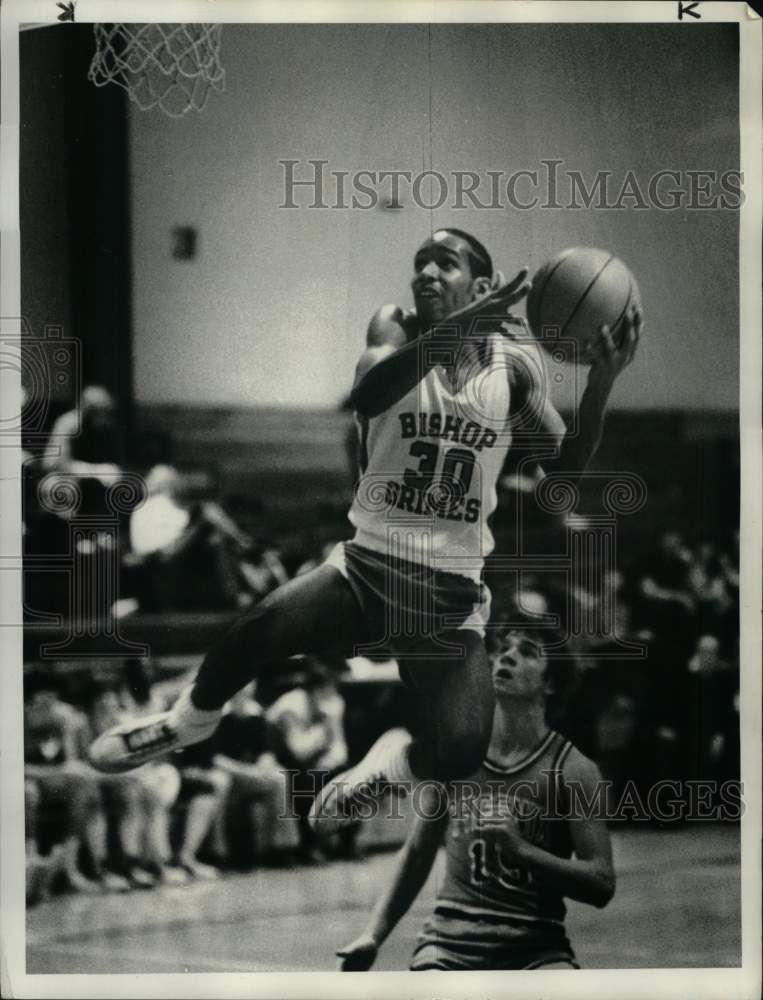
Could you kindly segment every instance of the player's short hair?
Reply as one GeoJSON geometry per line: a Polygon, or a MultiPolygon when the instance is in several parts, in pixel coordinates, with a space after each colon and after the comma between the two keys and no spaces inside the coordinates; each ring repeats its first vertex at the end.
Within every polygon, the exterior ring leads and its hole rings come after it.
{"type": "Polygon", "coordinates": [[[469,249],[469,260],[471,273],[473,278],[483,277],[492,278],[494,272],[493,263],[489,253],[482,243],[469,233],[460,229],[451,227],[443,227],[436,232],[446,232],[459,238],[466,242],[469,249]]]}
{"type": "Polygon", "coordinates": [[[485,642],[489,654],[495,655],[500,652],[508,633],[521,634],[535,643],[542,651],[546,659],[545,678],[550,686],[550,693],[547,698],[546,709],[547,718],[552,725],[565,717],[570,704],[579,684],[581,671],[579,658],[558,630],[542,628],[529,624],[499,620],[487,629],[485,642]]]}

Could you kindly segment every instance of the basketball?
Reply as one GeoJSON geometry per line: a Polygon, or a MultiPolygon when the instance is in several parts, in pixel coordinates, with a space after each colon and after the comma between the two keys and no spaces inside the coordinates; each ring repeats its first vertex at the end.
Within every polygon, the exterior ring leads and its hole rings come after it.
{"type": "Polygon", "coordinates": [[[582,360],[587,345],[603,324],[608,325],[617,342],[618,329],[630,305],[639,302],[638,286],[629,268],[617,257],[608,251],[594,248],[574,247],[565,250],[544,264],[535,275],[527,301],[527,317],[534,334],[545,348],[568,361],[582,360]]]}

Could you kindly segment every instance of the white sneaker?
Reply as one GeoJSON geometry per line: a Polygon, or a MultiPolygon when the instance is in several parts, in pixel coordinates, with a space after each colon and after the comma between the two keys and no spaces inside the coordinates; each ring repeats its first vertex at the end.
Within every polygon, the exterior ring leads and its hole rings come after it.
{"type": "Polygon", "coordinates": [[[220,870],[213,866],[205,864],[195,859],[188,859],[190,860],[179,861],[179,865],[182,870],[187,873],[190,878],[202,880],[214,880],[220,878],[221,874],[220,870]]]}
{"type": "Polygon", "coordinates": [[[131,770],[168,753],[201,741],[212,735],[217,727],[221,716],[221,710],[205,711],[197,709],[191,704],[189,687],[182,692],[175,704],[169,711],[150,716],[138,718],[111,728],[96,739],[90,747],[88,755],[90,762],[96,769],[106,773],[119,773],[131,770]]]}
{"type": "Polygon", "coordinates": [[[391,774],[389,768],[390,762],[396,759],[413,738],[406,729],[398,728],[387,731],[381,736],[357,765],[333,778],[317,795],[309,814],[309,823],[313,830],[321,836],[327,836],[360,820],[370,818],[368,814],[369,805],[382,797],[387,788],[399,783],[399,779],[391,774]]]}
{"type": "Polygon", "coordinates": [[[161,884],[171,886],[186,885],[190,881],[191,877],[184,869],[178,866],[166,864],[161,866],[159,874],[159,880],[161,884]]]}
{"type": "Polygon", "coordinates": [[[99,879],[100,885],[105,892],[129,892],[132,887],[130,881],[126,878],[114,872],[104,872],[99,879]]]}

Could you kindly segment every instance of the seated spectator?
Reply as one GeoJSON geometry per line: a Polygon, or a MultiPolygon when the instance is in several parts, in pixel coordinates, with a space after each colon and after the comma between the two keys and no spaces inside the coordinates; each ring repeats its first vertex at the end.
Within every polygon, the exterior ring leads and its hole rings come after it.
{"type": "Polygon", "coordinates": [[[658,548],[642,571],[634,604],[635,629],[649,642],[648,659],[653,694],[651,711],[657,728],[673,728],[670,716],[680,704],[687,664],[697,639],[699,624],[696,600],[691,590],[690,575],[692,560],[691,553],[678,533],[668,532],[661,537],[658,548]]]}
{"type": "Polygon", "coordinates": [[[214,844],[212,853],[218,863],[224,858],[226,848],[221,837],[222,823],[231,781],[229,774],[214,764],[215,746],[213,738],[186,748],[173,758],[180,772],[181,784],[178,804],[183,807],[174,864],[185,872],[189,877],[197,879],[217,879],[220,874],[219,863],[209,864],[200,860],[198,856],[211,834],[214,844]]]}
{"type": "MultiPolygon", "coordinates": [[[[157,858],[170,857],[170,862],[160,861],[162,868],[160,875],[163,881],[174,883],[195,879],[214,879],[220,875],[218,866],[201,862],[198,856],[209,838],[214,844],[212,853],[221,859],[225,851],[219,833],[230,782],[229,776],[214,765],[214,740],[206,740],[172,756],[172,763],[161,761],[153,764],[154,774],[143,767],[134,772],[165,803],[173,800],[168,830],[152,828],[157,858]],[[179,789],[167,778],[168,767],[179,777],[179,789]]],[[[151,662],[136,659],[127,661],[123,677],[122,699],[127,706],[127,715],[152,714],[165,710],[185,685],[190,682],[193,672],[167,681],[155,681],[151,662]]]]}
{"type": "Polygon", "coordinates": [[[278,864],[288,859],[288,852],[295,848],[297,837],[293,822],[288,813],[288,776],[279,765],[274,754],[271,728],[260,705],[255,699],[256,681],[252,683],[231,698],[214,738],[216,751],[213,760],[216,767],[230,776],[231,782],[228,804],[230,810],[238,810],[243,807],[251,810],[255,835],[257,863],[262,864],[278,864]]]}
{"type": "Polygon", "coordinates": [[[133,577],[135,594],[141,609],[151,611],[177,611],[234,609],[252,602],[251,590],[264,586],[260,578],[248,580],[245,555],[252,543],[218,504],[210,502],[191,502],[182,475],[170,465],[154,466],[145,479],[149,498],[131,514],[129,526],[130,551],[124,560],[133,577]]]}
{"type": "MultiPolygon", "coordinates": [[[[135,887],[150,888],[158,882],[178,884],[188,881],[188,877],[182,870],[171,865],[169,835],[170,811],[178,796],[181,780],[177,770],[170,762],[153,762],[127,774],[99,775],[102,795],[108,819],[114,824],[117,855],[115,866],[135,887]]],[[[92,694],[89,717],[93,738],[122,720],[126,716],[125,705],[114,687],[95,688],[92,694]]],[[[129,706],[131,716],[137,707],[133,701],[129,706]]]]}
{"type": "MultiPolygon", "coordinates": [[[[69,555],[73,544],[81,557],[102,559],[105,564],[117,558],[113,525],[115,513],[107,490],[122,479],[122,437],[112,396],[101,386],[88,386],[83,391],[78,405],[60,416],[54,423],[45,451],[39,460],[30,460],[24,465],[23,485],[24,495],[25,553],[31,555],[69,555]],[[71,522],[75,519],[91,518],[93,522],[107,515],[105,522],[92,524],[92,531],[71,536],[71,522]]],[[[37,612],[51,612],[68,617],[71,611],[70,577],[38,566],[25,570],[25,590],[29,600],[24,612],[28,620],[37,612]]]]}
{"type": "Polygon", "coordinates": [[[647,565],[640,582],[640,591],[645,604],[647,614],[653,616],[656,621],[655,630],[658,634],[663,628],[669,631],[673,615],[681,611],[685,615],[694,616],[696,612],[696,601],[691,591],[690,577],[693,563],[691,552],[678,532],[666,532],[660,537],[656,551],[647,557],[647,565]]]}
{"type": "Polygon", "coordinates": [[[239,570],[243,579],[251,594],[252,600],[262,598],[273,590],[287,582],[289,577],[277,548],[270,546],[255,546],[249,550],[245,558],[240,561],[239,570]]]}
{"type": "MultiPolygon", "coordinates": [[[[177,767],[168,761],[156,761],[143,766],[134,772],[145,789],[146,821],[145,850],[148,869],[154,873],[160,882],[171,884],[182,884],[189,880],[188,873],[171,863],[172,853],[170,839],[172,811],[180,793],[181,777],[177,767]]],[[[126,661],[120,692],[120,701],[128,717],[156,714],[166,709],[177,692],[177,683],[155,683],[151,661],[133,659],[126,661]]]]}
{"type": "Polygon", "coordinates": [[[122,450],[121,439],[114,401],[108,391],[100,386],[88,386],[83,389],[79,406],[61,415],[54,423],[47,446],[42,458],[42,467],[47,473],[52,471],[96,478],[108,477],[108,482],[113,481],[114,474],[119,472],[122,450]]]}
{"type": "MultiPolygon", "coordinates": [[[[327,664],[314,658],[305,657],[303,661],[306,669],[301,684],[283,695],[268,709],[267,717],[280,733],[280,758],[282,763],[292,771],[292,786],[294,810],[297,815],[300,837],[300,860],[310,864],[324,860],[316,836],[307,819],[311,803],[311,795],[317,794],[324,782],[345,768],[349,760],[344,731],[345,702],[338,689],[337,672],[327,664]]],[[[340,855],[354,858],[357,825],[340,830],[340,855]]]]}
{"type": "Polygon", "coordinates": [[[723,656],[720,641],[716,636],[706,634],[699,637],[695,651],[688,664],[686,691],[686,714],[683,737],[687,747],[689,778],[720,781],[735,777],[738,772],[739,728],[737,701],[739,686],[738,670],[735,665],[723,656]]]}
{"type": "Polygon", "coordinates": [[[734,570],[728,556],[720,553],[716,546],[706,543],[701,546],[698,556],[693,565],[690,578],[693,592],[698,605],[698,612],[703,632],[714,634],[728,641],[738,634],[739,625],[738,612],[738,577],[734,586],[734,570]]]}
{"type": "Polygon", "coordinates": [[[47,856],[40,855],[37,837],[40,791],[37,782],[25,778],[24,789],[25,813],[25,877],[27,905],[32,906],[44,901],[48,896],[53,882],[60,876],[65,876],[65,850],[62,844],[55,845],[47,856]]]}
{"type": "MultiPolygon", "coordinates": [[[[83,760],[83,752],[88,740],[87,722],[81,712],[60,699],[55,681],[42,675],[29,677],[25,685],[24,732],[25,780],[34,784],[34,811],[41,820],[53,818],[60,821],[60,828],[53,833],[53,841],[63,841],[62,868],[69,887],[80,892],[93,892],[102,889],[120,891],[130,888],[128,881],[106,868],[105,820],[100,792],[99,775],[83,760]],[[80,853],[83,848],[88,852],[90,868],[95,880],[88,878],[79,867],[80,853]]],[[[37,843],[38,829],[33,831],[32,837],[37,843]]]]}

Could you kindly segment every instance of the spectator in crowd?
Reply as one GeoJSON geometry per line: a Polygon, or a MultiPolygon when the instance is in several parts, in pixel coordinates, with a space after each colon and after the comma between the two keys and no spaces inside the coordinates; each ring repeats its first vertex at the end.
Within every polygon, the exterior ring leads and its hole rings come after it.
{"type": "Polygon", "coordinates": [[[215,749],[214,741],[210,739],[186,748],[173,758],[177,764],[181,775],[181,784],[178,802],[181,811],[177,850],[174,863],[191,878],[205,880],[218,879],[226,848],[221,836],[222,823],[231,781],[230,775],[214,764],[215,749]],[[214,843],[209,854],[215,859],[215,865],[200,860],[199,856],[209,838],[214,843]]]}
{"type": "Polygon", "coordinates": [[[688,777],[720,781],[735,777],[738,773],[739,729],[738,706],[739,676],[737,666],[724,657],[720,641],[717,636],[704,634],[699,637],[696,648],[688,664],[686,690],[686,703],[687,709],[682,736],[687,749],[687,769],[688,777]]]}
{"type": "MultiPolygon", "coordinates": [[[[171,832],[172,814],[180,793],[181,777],[177,767],[168,761],[157,761],[144,766],[135,772],[144,787],[147,814],[145,843],[148,868],[160,882],[168,884],[182,884],[191,879],[187,871],[172,863],[171,832]]],[[[125,662],[120,697],[127,716],[148,715],[163,711],[176,693],[177,681],[155,683],[155,672],[151,661],[132,659],[125,662]]]]}
{"type": "MultiPolygon", "coordinates": [[[[70,555],[73,544],[80,557],[114,560],[118,558],[113,527],[93,523],[91,531],[72,538],[70,523],[73,518],[97,518],[106,514],[112,524],[115,513],[109,502],[107,488],[119,482],[122,475],[122,438],[112,397],[102,386],[89,386],[83,389],[78,405],[63,414],[55,421],[42,457],[25,462],[23,474],[23,493],[25,536],[25,555],[70,555]]],[[[26,618],[33,618],[35,611],[69,615],[71,602],[70,577],[49,571],[43,567],[25,572],[26,618]]]]}
{"type": "MultiPolygon", "coordinates": [[[[224,847],[219,836],[220,824],[230,783],[229,777],[214,766],[212,741],[206,741],[172,757],[172,761],[157,761],[149,769],[145,766],[132,773],[139,776],[148,789],[150,798],[172,809],[169,815],[156,807],[151,811],[147,835],[157,862],[148,865],[164,883],[179,884],[194,879],[213,879],[218,877],[220,868],[200,861],[198,856],[208,839],[213,841],[212,853],[222,857],[224,847]]],[[[153,663],[132,658],[126,662],[122,680],[121,699],[129,716],[154,714],[164,710],[187,681],[186,675],[168,680],[157,680],[153,663]]]]}
{"type": "Polygon", "coordinates": [[[125,560],[134,578],[137,599],[141,609],[149,611],[176,611],[234,609],[247,602],[242,596],[243,587],[238,562],[251,543],[217,504],[191,502],[182,475],[171,466],[157,465],[146,476],[147,500],[131,514],[129,526],[130,551],[125,560]]]}
{"type": "Polygon", "coordinates": [[[290,817],[288,776],[279,765],[274,753],[274,740],[270,725],[261,706],[255,699],[256,682],[254,681],[231,698],[213,739],[215,750],[213,761],[216,768],[230,776],[231,783],[228,801],[228,814],[235,817],[243,807],[251,811],[255,835],[257,863],[267,865],[283,863],[298,844],[294,821],[290,817]]]}
{"type": "Polygon", "coordinates": [[[690,574],[690,584],[697,606],[700,630],[704,633],[714,634],[726,643],[733,642],[738,632],[738,570],[734,565],[728,553],[722,553],[716,545],[704,542],[699,548],[698,554],[691,567],[690,574]]]}
{"type": "Polygon", "coordinates": [[[40,799],[40,791],[38,783],[32,779],[25,779],[24,788],[25,816],[25,862],[26,902],[30,907],[46,899],[55,880],[66,873],[65,856],[65,848],[63,844],[55,844],[47,856],[40,855],[37,836],[40,799]]]}
{"type": "Polygon", "coordinates": [[[643,613],[654,625],[655,632],[659,635],[674,631],[677,623],[676,616],[680,616],[682,633],[690,630],[696,610],[696,601],[691,591],[690,576],[692,565],[692,554],[681,535],[676,532],[666,532],[660,538],[657,550],[650,557],[640,582],[640,589],[643,601],[643,613]]]}
{"type": "MultiPolygon", "coordinates": [[[[138,778],[132,774],[99,775],[98,779],[107,821],[115,830],[116,853],[112,863],[135,887],[148,888],[154,886],[154,880],[142,866],[143,856],[144,813],[143,790],[138,778]]],[[[95,738],[122,719],[124,714],[116,690],[110,686],[98,685],[89,691],[87,697],[91,738],[95,738]]]]}
{"type": "MultiPolygon", "coordinates": [[[[302,659],[306,670],[300,684],[277,699],[267,712],[268,718],[280,733],[280,759],[291,771],[294,809],[298,819],[300,838],[300,859],[307,864],[324,860],[315,834],[308,823],[311,795],[317,794],[324,782],[345,768],[349,759],[344,730],[345,701],[338,688],[337,670],[316,658],[306,657],[302,659]]],[[[340,831],[340,856],[352,857],[356,855],[355,841],[358,827],[353,825],[340,831]]]]}
{"type": "MultiPolygon", "coordinates": [[[[83,752],[88,740],[87,722],[81,712],[59,698],[56,684],[51,678],[42,675],[26,679],[24,719],[25,780],[36,786],[33,807],[36,815],[60,820],[59,833],[63,842],[62,865],[66,881],[71,889],[81,892],[93,892],[102,889],[120,891],[130,888],[127,880],[106,868],[105,820],[100,793],[99,776],[83,759],[83,752]],[[80,853],[83,848],[88,852],[90,868],[95,880],[88,878],[80,868],[80,853]]],[[[39,829],[32,832],[32,840],[39,836],[39,829]]]]}
{"type": "Polygon", "coordinates": [[[677,727],[675,715],[681,703],[688,660],[695,646],[698,626],[697,601],[691,589],[690,578],[692,555],[682,536],[676,532],[666,532],[660,537],[657,549],[647,556],[647,564],[640,575],[639,592],[635,610],[638,626],[648,641],[649,686],[652,690],[651,709],[653,728],[666,734],[677,727]]]}
{"type": "Polygon", "coordinates": [[[250,548],[246,556],[239,563],[239,570],[249,591],[243,598],[247,601],[261,598],[288,581],[289,576],[282,562],[277,548],[271,545],[255,545],[250,548]]]}
{"type": "MultiPolygon", "coordinates": [[[[120,448],[111,397],[102,387],[92,386],[83,390],[80,406],[62,415],[55,423],[45,450],[40,458],[27,457],[23,463],[22,480],[24,551],[27,556],[42,555],[49,556],[70,554],[72,542],[69,523],[72,517],[102,513],[106,508],[106,487],[118,480],[120,448]],[[60,503],[61,498],[70,497],[72,503],[60,503]]],[[[35,614],[29,610],[67,614],[69,609],[69,579],[64,574],[38,570],[25,572],[25,615],[29,618],[35,614]]],[[[113,546],[113,535],[96,530],[87,538],[76,539],[77,550],[83,555],[105,546],[113,546]]]]}
{"type": "Polygon", "coordinates": [[[79,405],[61,415],[54,423],[41,464],[46,472],[58,472],[99,479],[106,476],[109,483],[120,470],[122,447],[114,400],[108,391],[101,386],[93,385],[83,389],[79,405]]]}
{"type": "MultiPolygon", "coordinates": [[[[114,823],[118,856],[115,860],[116,868],[137,888],[150,888],[158,882],[179,884],[189,880],[184,871],[170,864],[171,849],[169,839],[170,811],[178,796],[181,780],[177,769],[167,761],[151,763],[129,774],[99,775],[102,794],[108,819],[114,823]]],[[[127,708],[115,687],[103,686],[92,691],[89,717],[93,738],[123,719],[127,708]]],[[[134,702],[128,706],[132,713],[134,702]]]]}

